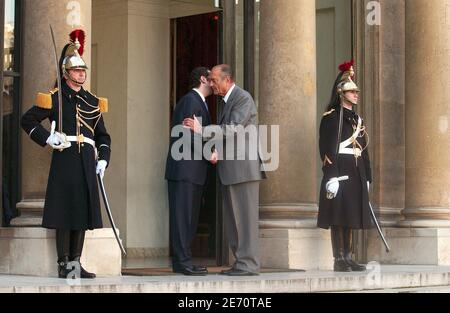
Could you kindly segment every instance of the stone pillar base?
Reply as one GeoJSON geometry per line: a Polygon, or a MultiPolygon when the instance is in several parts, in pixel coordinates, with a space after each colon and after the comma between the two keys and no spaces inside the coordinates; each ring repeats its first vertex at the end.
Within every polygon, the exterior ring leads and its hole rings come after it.
{"type": "Polygon", "coordinates": [[[423,265],[450,266],[450,228],[384,228],[386,238],[391,249],[391,253],[386,253],[384,246],[376,230],[371,230],[368,235],[368,261],[376,261],[383,264],[400,265],[423,265]]]}
{"type": "Polygon", "coordinates": [[[261,257],[262,267],[266,268],[285,269],[322,270],[332,270],[333,266],[333,257],[331,243],[330,232],[326,230],[316,229],[261,229],[260,233],[261,257]]]}
{"type": "MultiPolygon", "coordinates": [[[[0,228],[0,274],[5,275],[18,275],[48,277],[57,277],[57,257],[55,239],[55,231],[42,228],[0,228]]],[[[122,265],[121,252],[116,242],[112,229],[101,229],[86,233],[86,239],[81,262],[84,268],[88,271],[96,273],[100,277],[121,276],[121,269],[122,265]]]]}

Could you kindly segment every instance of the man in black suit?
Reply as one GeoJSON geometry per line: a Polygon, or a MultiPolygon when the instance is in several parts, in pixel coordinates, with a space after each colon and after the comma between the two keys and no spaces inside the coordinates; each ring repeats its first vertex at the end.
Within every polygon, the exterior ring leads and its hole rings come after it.
{"type": "Polygon", "coordinates": [[[203,146],[202,139],[195,135],[189,130],[182,126],[184,119],[196,117],[202,120],[203,125],[211,125],[211,118],[205,98],[213,94],[209,78],[210,72],[207,68],[200,67],[193,70],[190,76],[190,86],[192,90],[177,103],[173,116],[172,125],[172,136],[166,166],[166,173],[165,177],[168,182],[168,187],[170,214],[170,232],[172,251],[172,266],[175,273],[200,276],[208,274],[207,267],[193,265],[192,260],[191,245],[196,233],[204,188],[206,184],[209,162],[203,158],[203,146]]]}

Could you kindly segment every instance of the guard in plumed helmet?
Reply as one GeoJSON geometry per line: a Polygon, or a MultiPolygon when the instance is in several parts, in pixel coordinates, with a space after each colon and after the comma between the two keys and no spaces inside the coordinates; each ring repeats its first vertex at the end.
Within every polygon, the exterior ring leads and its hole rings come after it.
{"type": "Polygon", "coordinates": [[[59,67],[62,78],[61,83],[61,90],[55,89],[47,93],[39,93],[33,106],[22,118],[21,125],[32,140],[43,147],[49,146],[53,148],[53,153],[47,188],[43,220],[43,227],[56,230],[56,242],[58,258],[58,274],[60,278],[66,278],[69,273],[74,273],[73,269],[80,269],[80,278],[95,278],[95,274],[88,272],[79,264],[85,239],[85,231],[103,228],[96,174],[103,176],[110,159],[111,148],[111,139],[105,127],[103,115],[108,109],[107,99],[99,98],[83,88],[86,79],[88,67],[82,57],[84,49],[85,33],[81,30],[75,30],[70,35],[70,41],[63,49],[59,63],[59,67]],[[44,128],[40,123],[48,118],[52,126],[50,131],[44,128]],[[60,111],[59,99],[63,100],[60,111]]]}
{"type": "Polygon", "coordinates": [[[365,267],[354,262],[352,258],[352,230],[361,229],[368,229],[373,227],[369,201],[369,188],[372,178],[369,156],[367,148],[369,140],[363,119],[353,110],[359,101],[359,89],[353,80],[354,74],[354,61],[340,65],[340,72],[333,87],[331,99],[326,112],[323,116],[320,127],[320,137],[319,141],[321,158],[323,162],[323,177],[320,192],[318,227],[326,229],[331,228],[331,233],[334,261],[334,270],[338,272],[365,271],[365,267]]]}

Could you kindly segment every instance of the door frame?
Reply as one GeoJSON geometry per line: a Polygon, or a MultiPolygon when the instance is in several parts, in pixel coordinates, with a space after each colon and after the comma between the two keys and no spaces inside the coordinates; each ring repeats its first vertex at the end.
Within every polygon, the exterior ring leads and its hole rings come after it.
{"type": "MultiPolygon", "coordinates": [[[[223,220],[222,199],[220,187],[220,182],[216,174],[215,186],[216,190],[215,203],[216,216],[215,221],[215,259],[218,266],[222,266],[228,264],[228,260],[229,256],[228,251],[228,244],[225,238],[223,220]]],[[[177,44],[177,19],[184,17],[182,16],[178,16],[170,20],[171,36],[170,40],[171,50],[171,82],[170,101],[171,113],[177,101],[177,60],[177,54],[176,50],[177,44]]],[[[224,11],[220,5],[216,11],[212,11],[207,13],[203,12],[198,14],[199,15],[214,13],[218,15],[218,33],[217,37],[218,43],[218,59],[219,63],[224,63],[224,11]]],[[[219,117],[219,113],[217,109],[217,120],[219,117]]]]}
{"type": "MultiPolygon", "coordinates": [[[[12,212],[15,216],[18,213],[16,207],[21,195],[21,164],[20,123],[20,117],[22,113],[21,101],[22,95],[21,93],[23,76],[22,64],[23,29],[22,25],[24,0],[14,0],[15,11],[14,24],[14,68],[9,71],[4,71],[4,36],[5,4],[5,0],[1,0],[0,7],[3,22],[1,26],[1,53],[2,59],[0,63],[2,69],[1,74],[1,83],[4,87],[4,82],[6,77],[13,79],[14,90],[12,102],[13,107],[11,127],[9,135],[12,142],[9,147],[11,155],[9,167],[10,169],[10,183],[8,187],[9,197],[12,212]]],[[[3,197],[3,174],[3,165],[4,157],[3,144],[4,146],[3,115],[4,109],[3,96],[0,100],[1,111],[0,132],[0,150],[1,154],[0,159],[2,166],[0,170],[1,178],[0,184],[3,197]]],[[[4,211],[2,198],[1,212],[2,220],[2,225],[4,225],[3,216],[4,211]]]]}
{"type": "MultiPolygon", "coordinates": [[[[225,63],[230,65],[234,72],[236,72],[236,1],[224,0],[219,0],[219,6],[216,13],[219,15],[218,45],[219,63],[225,63]]],[[[244,88],[250,92],[255,97],[256,84],[255,69],[256,69],[254,56],[255,56],[256,37],[255,26],[255,0],[243,0],[244,4],[244,88]]],[[[230,251],[228,242],[225,235],[224,218],[222,203],[222,197],[220,179],[217,176],[216,181],[216,262],[219,266],[230,265],[230,251]]],[[[173,107],[176,97],[176,86],[172,86],[170,104],[173,107]]],[[[175,59],[176,55],[171,55],[172,68],[175,68],[175,59]]],[[[171,44],[174,44],[176,38],[171,38],[171,44]]],[[[176,80],[173,72],[172,74],[172,81],[176,80]]],[[[170,27],[175,27],[173,21],[170,27]]],[[[175,51],[174,47],[170,50],[175,51]]],[[[170,33],[174,34],[175,30],[170,33]]]]}
{"type": "MultiPolygon", "coordinates": [[[[0,65],[1,70],[0,73],[0,83],[2,87],[4,82],[3,80],[4,58],[4,31],[5,9],[5,0],[0,0],[0,19],[1,23],[0,28],[0,58],[1,56],[0,65]]],[[[0,164],[3,164],[3,110],[4,110],[3,105],[3,94],[0,98],[0,115],[2,118],[0,118],[0,164]]],[[[3,183],[3,166],[0,166],[0,185],[1,189],[2,199],[0,207],[1,220],[2,226],[3,224],[3,183]]]]}

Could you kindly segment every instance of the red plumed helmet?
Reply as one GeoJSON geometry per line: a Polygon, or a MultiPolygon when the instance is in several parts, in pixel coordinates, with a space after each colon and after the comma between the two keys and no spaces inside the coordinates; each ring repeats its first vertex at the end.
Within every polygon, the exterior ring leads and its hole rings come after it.
{"type": "Polygon", "coordinates": [[[348,62],[345,62],[339,66],[339,70],[342,72],[345,72],[350,71],[355,64],[354,60],[352,60],[348,62]]]}
{"type": "Polygon", "coordinates": [[[70,39],[72,43],[76,45],[79,55],[82,56],[84,52],[85,41],[86,35],[85,37],[85,32],[81,29],[76,29],[70,33],[70,39]]]}
{"type": "Polygon", "coordinates": [[[69,38],[70,36],[70,43],[65,47],[63,51],[62,56],[61,67],[64,74],[69,70],[78,69],[88,69],[86,62],[83,60],[82,56],[84,52],[85,46],[85,40],[86,36],[84,31],[80,29],[76,29],[70,33],[69,38]]]}

